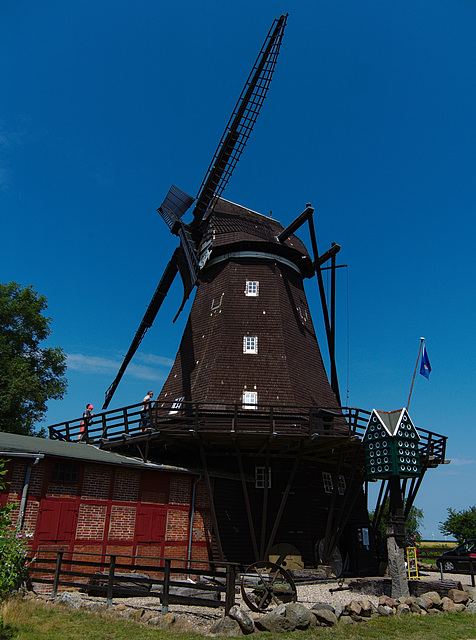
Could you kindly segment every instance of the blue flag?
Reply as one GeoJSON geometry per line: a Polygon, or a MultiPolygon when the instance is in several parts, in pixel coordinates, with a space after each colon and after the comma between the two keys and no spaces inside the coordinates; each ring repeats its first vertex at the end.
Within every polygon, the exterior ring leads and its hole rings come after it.
{"type": "Polygon", "coordinates": [[[423,347],[422,357],[421,359],[420,374],[424,376],[428,379],[431,371],[431,367],[428,356],[425,345],[423,347]]]}

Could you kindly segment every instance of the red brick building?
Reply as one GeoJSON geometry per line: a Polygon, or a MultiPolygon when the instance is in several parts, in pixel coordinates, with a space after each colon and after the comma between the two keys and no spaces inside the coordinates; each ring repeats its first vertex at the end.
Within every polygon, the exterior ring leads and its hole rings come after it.
{"type": "Polygon", "coordinates": [[[27,535],[31,549],[77,552],[96,554],[121,554],[142,557],[163,557],[195,560],[208,560],[210,547],[210,512],[205,484],[199,472],[181,468],[146,462],[101,450],[93,445],[48,440],[0,432],[0,457],[7,460],[7,487],[0,496],[1,504],[13,503],[12,520],[27,535]]]}

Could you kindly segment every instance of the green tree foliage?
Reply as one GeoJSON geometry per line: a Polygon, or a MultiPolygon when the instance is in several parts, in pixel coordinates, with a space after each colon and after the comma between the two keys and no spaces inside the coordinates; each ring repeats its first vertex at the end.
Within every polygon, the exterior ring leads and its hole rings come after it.
{"type": "Polygon", "coordinates": [[[46,404],[49,399],[61,399],[66,391],[67,383],[64,376],[66,369],[66,358],[62,349],[55,347],[40,348],[40,343],[49,336],[51,319],[41,314],[47,307],[46,298],[36,293],[31,286],[23,288],[15,282],[0,285],[0,431],[29,435],[33,435],[33,424],[43,419],[47,409],[46,404]]]}
{"type": "MultiPolygon", "coordinates": [[[[421,542],[422,538],[422,535],[420,530],[423,523],[424,516],[423,511],[414,506],[409,509],[409,513],[405,523],[405,537],[407,541],[413,540],[417,544],[421,542]]],[[[382,540],[386,540],[386,530],[389,512],[389,501],[388,497],[384,504],[381,517],[378,523],[376,533],[382,540]]],[[[375,514],[373,510],[370,514],[370,519],[373,525],[375,514]]]]}
{"type": "Polygon", "coordinates": [[[469,539],[476,538],[476,504],[468,509],[459,511],[449,508],[447,509],[448,513],[447,519],[439,524],[439,530],[445,535],[450,535],[457,539],[458,542],[461,543],[469,539]]]}
{"type": "MultiPolygon", "coordinates": [[[[3,599],[13,591],[19,588],[25,578],[27,570],[27,546],[23,534],[14,530],[10,517],[10,512],[13,505],[8,505],[0,507],[0,599],[3,599]]],[[[7,487],[2,477],[6,475],[5,460],[0,460],[0,491],[7,487]]]]}

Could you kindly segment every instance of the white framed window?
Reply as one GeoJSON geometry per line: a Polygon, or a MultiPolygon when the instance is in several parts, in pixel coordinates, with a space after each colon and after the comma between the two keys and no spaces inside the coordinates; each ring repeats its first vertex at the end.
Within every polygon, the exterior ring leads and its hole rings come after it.
{"type": "Polygon", "coordinates": [[[243,341],[243,353],[248,353],[257,354],[258,352],[258,338],[255,336],[244,336],[243,341]]]}
{"type": "Polygon", "coordinates": [[[257,297],[259,294],[259,282],[257,281],[250,281],[246,280],[245,295],[248,296],[252,296],[257,297]]]}
{"type": "MultiPolygon", "coordinates": [[[[324,489],[325,493],[332,493],[334,487],[333,483],[332,474],[328,472],[322,472],[323,481],[324,489]]],[[[346,483],[344,475],[339,475],[337,488],[339,495],[344,495],[346,488],[346,483]]]]}
{"type": "Polygon", "coordinates": [[[333,489],[333,484],[332,477],[331,473],[327,472],[322,472],[322,474],[324,489],[325,493],[332,493],[333,489]]]}
{"type": "Polygon", "coordinates": [[[211,308],[212,311],[217,310],[221,307],[224,294],[223,292],[220,297],[212,299],[211,308]]]}
{"type": "Polygon", "coordinates": [[[258,396],[257,392],[253,391],[253,392],[244,391],[243,394],[243,404],[242,408],[245,409],[257,409],[258,400],[258,396]]]}
{"type": "MultiPolygon", "coordinates": [[[[255,488],[260,489],[264,489],[265,485],[266,467],[255,466],[255,488]]],[[[269,467],[268,472],[268,488],[271,488],[271,470],[269,467]]]]}
{"type": "Polygon", "coordinates": [[[172,404],[171,409],[169,412],[169,415],[176,414],[177,414],[180,409],[182,408],[182,404],[185,398],[183,395],[182,397],[176,398],[172,404]]]}
{"type": "Polygon", "coordinates": [[[346,483],[345,478],[343,475],[339,475],[338,482],[338,491],[339,495],[344,495],[345,493],[346,487],[346,483]]]}
{"type": "Polygon", "coordinates": [[[306,322],[308,320],[308,316],[307,309],[300,306],[298,306],[297,309],[300,316],[302,322],[306,322]]]}

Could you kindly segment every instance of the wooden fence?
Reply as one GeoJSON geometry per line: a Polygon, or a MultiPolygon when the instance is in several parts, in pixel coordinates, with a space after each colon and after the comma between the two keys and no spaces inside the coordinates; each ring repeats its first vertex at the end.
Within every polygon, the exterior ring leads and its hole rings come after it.
{"type": "Polygon", "coordinates": [[[60,586],[68,588],[74,587],[86,592],[105,595],[109,605],[116,596],[139,597],[151,596],[160,599],[163,613],[167,613],[169,604],[184,604],[209,607],[225,607],[226,615],[235,603],[235,591],[239,565],[231,563],[211,563],[206,571],[203,568],[203,560],[199,562],[201,569],[193,568],[193,561],[187,562],[185,569],[183,560],[156,557],[138,558],[130,556],[109,554],[105,555],[67,551],[51,551],[44,550],[33,554],[29,567],[29,581],[33,584],[51,585],[53,598],[57,595],[60,586]],[[173,592],[178,588],[197,591],[197,597],[173,592]],[[206,581],[195,582],[185,578],[197,578],[206,577],[206,581]],[[210,598],[204,596],[204,592],[210,592],[210,598]],[[223,592],[225,601],[220,600],[223,592]],[[151,564],[143,564],[145,559],[151,564]],[[90,559],[97,556],[97,560],[90,559]]]}

